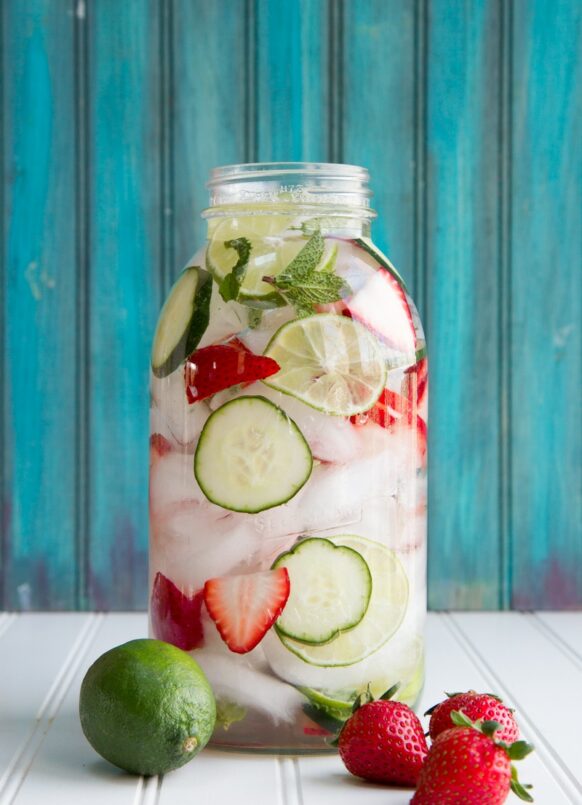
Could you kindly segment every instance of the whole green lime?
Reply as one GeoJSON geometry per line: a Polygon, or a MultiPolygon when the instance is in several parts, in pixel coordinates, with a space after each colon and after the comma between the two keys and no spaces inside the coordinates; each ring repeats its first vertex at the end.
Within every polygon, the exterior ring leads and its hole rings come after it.
{"type": "Polygon", "coordinates": [[[87,671],[81,686],[79,710],[83,732],[95,750],[110,762],[129,772],[146,775],[162,774],[182,766],[198,754],[212,736],[216,718],[216,706],[212,690],[201,668],[189,654],[169,644],[154,639],[139,639],[125,643],[103,654],[87,671]]]}

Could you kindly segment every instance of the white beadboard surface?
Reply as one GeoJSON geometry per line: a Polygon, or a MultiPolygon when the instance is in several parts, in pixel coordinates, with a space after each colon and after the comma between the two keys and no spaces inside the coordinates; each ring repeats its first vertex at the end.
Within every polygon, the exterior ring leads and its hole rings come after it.
{"type": "MultiPolygon", "coordinates": [[[[162,778],[139,778],[124,774],[98,757],[83,737],[77,717],[78,688],[88,667],[100,654],[117,644],[146,634],[145,614],[24,614],[0,613],[0,805],[174,805],[177,801],[205,805],[357,805],[403,805],[411,800],[412,791],[365,784],[348,775],[337,757],[280,757],[234,754],[207,750],[185,767],[162,778]]],[[[535,801],[544,805],[582,805],[582,740],[579,736],[582,719],[582,613],[431,613],[427,629],[427,679],[420,706],[421,712],[441,698],[444,690],[478,689],[497,692],[516,709],[524,736],[536,745],[536,752],[520,764],[520,779],[533,783],[535,801]]],[[[519,802],[512,794],[507,802],[519,802]]]]}

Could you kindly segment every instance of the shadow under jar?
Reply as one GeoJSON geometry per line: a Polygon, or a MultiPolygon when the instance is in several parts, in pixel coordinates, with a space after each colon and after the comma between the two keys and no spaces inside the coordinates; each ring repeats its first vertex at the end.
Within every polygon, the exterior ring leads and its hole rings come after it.
{"type": "Polygon", "coordinates": [[[218,715],[214,746],[272,752],[308,753],[330,749],[326,741],[348,716],[355,697],[369,686],[375,696],[399,682],[398,699],[414,705],[423,684],[423,632],[426,608],[426,489],[428,377],[425,340],[417,311],[398,272],[370,239],[371,210],[367,170],[356,166],[310,163],[265,163],[219,167],[211,173],[207,241],[177,278],[160,315],[152,350],[150,464],[150,634],[190,652],[206,672],[217,697],[218,715]]]}

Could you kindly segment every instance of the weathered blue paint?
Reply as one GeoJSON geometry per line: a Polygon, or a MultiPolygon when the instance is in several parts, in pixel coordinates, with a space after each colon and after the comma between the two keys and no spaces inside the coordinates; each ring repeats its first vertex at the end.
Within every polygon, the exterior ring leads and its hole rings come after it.
{"type": "Polygon", "coordinates": [[[430,442],[432,474],[429,501],[432,517],[430,539],[430,599],[432,606],[495,608],[501,604],[503,560],[500,527],[500,397],[502,390],[499,356],[501,347],[498,313],[500,306],[499,270],[500,266],[499,210],[500,196],[499,156],[503,144],[499,140],[501,70],[500,59],[500,4],[495,0],[480,0],[464,4],[460,13],[452,14],[447,0],[437,0],[429,5],[427,38],[430,44],[427,64],[429,87],[426,115],[427,183],[427,265],[427,326],[432,368],[431,417],[434,424],[430,442]]]}
{"type": "Polygon", "coordinates": [[[570,607],[582,605],[581,373],[580,290],[582,182],[582,11],[578,0],[320,0],[136,0],[83,3],[78,0],[8,0],[1,5],[2,20],[4,267],[3,475],[2,600],[6,606],[132,608],[145,605],[147,534],[147,376],[150,337],[164,290],[205,235],[199,212],[206,204],[205,178],[212,165],[251,160],[343,160],[370,168],[380,220],[374,234],[407,278],[425,318],[431,355],[430,601],[433,608],[570,607]]]}
{"type": "Polygon", "coordinates": [[[159,274],[160,250],[160,178],[159,9],[157,3],[129,0],[121,4],[111,2],[88,4],[90,109],[89,155],[91,220],[89,290],[90,349],[87,356],[89,393],[89,508],[87,597],[90,607],[125,609],[145,606],[148,520],[147,497],[148,453],[147,449],[149,344],[161,298],[159,274]]]}
{"type": "Polygon", "coordinates": [[[511,289],[513,302],[509,327],[512,385],[510,403],[512,604],[521,608],[549,607],[553,608],[580,607],[582,596],[582,432],[581,393],[582,335],[582,6],[577,2],[560,0],[550,3],[515,3],[514,21],[511,189],[511,289]]]}
{"type": "Polygon", "coordinates": [[[17,608],[72,608],[76,604],[75,467],[76,439],[76,323],[74,105],[73,21],[67,1],[36,0],[23,4],[16,1],[2,3],[2,76],[4,85],[3,142],[5,221],[3,243],[5,278],[2,300],[4,316],[2,389],[4,404],[3,494],[6,505],[3,521],[5,606],[17,608]]]}

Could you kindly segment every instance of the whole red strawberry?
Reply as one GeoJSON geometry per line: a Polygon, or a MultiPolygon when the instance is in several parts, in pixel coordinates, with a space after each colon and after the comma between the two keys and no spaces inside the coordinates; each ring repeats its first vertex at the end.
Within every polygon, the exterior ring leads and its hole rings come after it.
{"type": "Polygon", "coordinates": [[[414,712],[405,704],[388,700],[396,689],[391,689],[380,700],[372,701],[370,696],[365,697],[362,704],[358,701],[355,706],[355,711],[342,728],[338,741],[339,754],[347,769],[354,775],[374,782],[410,786],[415,785],[428,749],[422,726],[414,712]]]}
{"type": "Polygon", "coordinates": [[[524,801],[533,801],[525,787],[519,783],[511,761],[525,757],[532,749],[525,741],[518,741],[510,745],[496,740],[495,735],[500,725],[493,721],[473,723],[457,710],[453,712],[453,722],[455,726],[441,733],[433,743],[422,767],[416,791],[410,805],[503,805],[511,789],[524,801]]]}
{"type": "Polygon", "coordinates": [[[463,693],[447,694],[448,698],[425,713],[425,715],[431,715],[429,726],[429,735],[434,741],[439,734],[452,727],[451,713],[456,710],[462,712],[472,721],[497,721],[502,726],[496,735],[497,740],[512,743],[519,738],[519,729],[512,710],[505,705],[498,697],[487,693],[480,694],[474,691],[463,693]]]}

